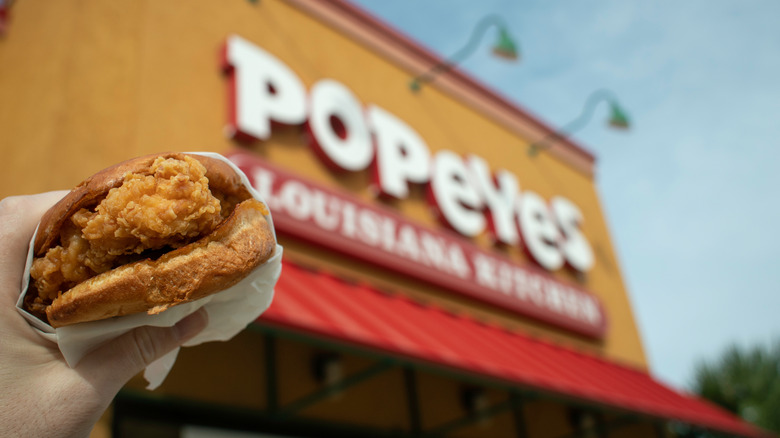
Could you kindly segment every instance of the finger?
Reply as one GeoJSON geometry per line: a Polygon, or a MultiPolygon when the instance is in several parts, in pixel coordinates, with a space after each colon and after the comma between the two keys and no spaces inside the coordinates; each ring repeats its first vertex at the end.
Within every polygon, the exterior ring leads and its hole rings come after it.
{"type": "Polygon", "coordinates": [[[0,285],[4,301],[8,295],[14,295],[14,301],[18,294],[30,239],[41,217],[48,209],[65,195],[68,191],[55,191],[34,195],[10,197],[0,200],[0,285]]]}
{"type": "Polygon", "coordinates": [[[205,328],[208,322],[208,317],[205,309],[201,309],[182,320],[173,327],[141,327],[133,330],[90,353],[77,366],[78,371],[91,380],[98,390],[112,397],[129,379],[140,372],[149,364],[182,344],[196,335],[205,328]]]}
{"type": "Polygon", "coordinates": [[[0,234],[3,238],[0,242],[0,254],[6,256],[8,251],[18,250],[23,245],[26,254],[27,246],[34,230],[43,214],[54,204],[65,196],[69,191],[52,191],[35,195],[13,196],[0,200],[0,223],[2,227],[0,234]]]}

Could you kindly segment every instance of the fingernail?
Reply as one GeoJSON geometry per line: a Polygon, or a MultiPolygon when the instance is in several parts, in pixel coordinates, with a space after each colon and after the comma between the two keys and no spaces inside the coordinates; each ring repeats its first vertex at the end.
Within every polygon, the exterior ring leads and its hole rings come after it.
{"type": "Polygon", "coordinates": [[[208,323],[208,313],[202,308],[183,319],[175,325],[179,339],[185,341],[193,337],[203,330],[208,323]]]}

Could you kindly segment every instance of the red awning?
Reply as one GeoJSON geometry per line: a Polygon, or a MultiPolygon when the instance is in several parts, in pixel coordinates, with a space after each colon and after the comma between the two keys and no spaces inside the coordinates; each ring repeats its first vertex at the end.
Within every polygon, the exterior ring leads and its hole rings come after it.
{"type": "Polygon", "coordinates": [[[428,305],[418,303],[399,294],[390,295],[363,285],[350,284],[327,274],[313,272],[286,261],[273,304],[258,322],[359,345],[391,354],[502,380],[515,385],[577,398],[662,419],[675,420],[719,431],[750,437],[763,436],[763,432],[708,402],[675,391],[657,382],[646,372],[535,339],[428,305]]]}

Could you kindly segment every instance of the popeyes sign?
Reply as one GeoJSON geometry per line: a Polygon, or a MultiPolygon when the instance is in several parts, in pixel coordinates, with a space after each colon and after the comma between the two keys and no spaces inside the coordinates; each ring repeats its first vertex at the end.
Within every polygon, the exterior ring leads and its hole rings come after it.
{"type": "MultiPolygon", "coordinates": [[[[463,157],[444,149],[433,154],[416,131],[399,118],[374,104],[363,106],[347,87],[334,80],[322,79],[308,91],[294,72],[280,60],[239,36],[228,37],[221,60],[229,81],[229,134],[236,139],[268,140],[274,123],[291,125],[306,124],[314,151],[327,165],[343,171],[371,173],[377,194],[398,199],[408,198],[410,183],[426,185],[429,200],[443,222],[450,228],[468,239],[488,230],[498,243],[522,247],[542,269],[554,272],[565,265],[580,272],[590,271],[594,262],[591,246],[579,228],[584,218],[576,205],[564,197],[553,197],[549,203],[531,190],[519,191],[516,175],[504,170],[491,172],[485,160],[475,155],[463,157]]],[[[384,206],[374,206],[333,191],[275,167],[244,151],[228,155],[246,173],[273,210],[277,231],[285,232],[495,305],[593,337],[602,337],[607,325],[599,299],[576,286],[564,284],[538,268],[518,265],[503,255],[481,249],[466,239],[457,239],[449,233],[427,229],[413,223],[384,206]]]]}

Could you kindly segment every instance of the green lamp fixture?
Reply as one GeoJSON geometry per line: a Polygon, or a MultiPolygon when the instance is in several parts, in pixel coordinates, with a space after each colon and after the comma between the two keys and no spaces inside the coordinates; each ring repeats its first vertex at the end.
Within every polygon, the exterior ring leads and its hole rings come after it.
{"type": "Polygon", "coordinates": [[[622,129],[626,130],[630,128],[630,122],[629,118],[623,109],[619,105],[616,101],[612,100],[610,103],[610,117],[608,122],[610,126],[616,129],[622,129]]]}
{"type": "Polygon", "coordinates": [[[469,40],[465,46],[445,61],[433,67],[428,71],[416,77],[410,82],[409,86],[412,91],[416,92],[421,89],[423,84],[431,82],[441,73],[451,70],[460,62],[469,56],[477,48],[478,44],[488,29],[492,27],[497,27],[498,31],[498,39],[492,49],[493,54],[503,59],[513,61],[520,59],[520,52],[517,44],[507,29],[502,19],[497,15],[490,15],[483,18],[475,27],[469,40]]]}
{"type": "Polygon", "coordinates": [[[609,118],[607,122],[610,127],[620,130],[628,130],[630,127],[630,119],[626,112],[619,104],[615,96],[611,91],[604,89],[600,89],[595,91],[588,97],[581,113],[577,118],[567,124],[560,130],[550,134],[541,140],[530,145],[528,149],[529,156],[534,156],[541,150],[551,147],[553,142],[559,140],[563,139],[585,126],[590,120],[596,107],[600,102],[604,101],[608,103],[610,108],[609,118]]]}
{"type": "Polygon", "coordinates": [[[512,61],[518,60],[519,56],[519,51],[515,42],[505,27],[499,27],[499,39],[492,49],[493,54],[501,58],[512,61]]]}

